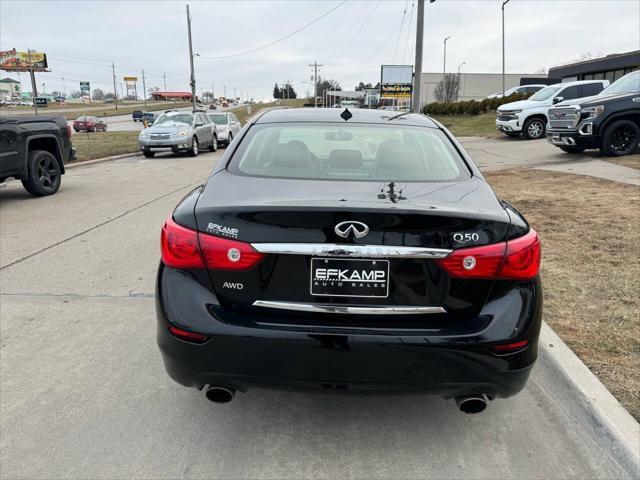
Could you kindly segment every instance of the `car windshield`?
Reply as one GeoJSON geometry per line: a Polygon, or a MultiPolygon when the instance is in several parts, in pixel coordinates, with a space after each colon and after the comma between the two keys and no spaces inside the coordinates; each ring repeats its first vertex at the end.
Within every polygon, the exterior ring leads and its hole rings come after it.
{"type": "Polygon", "coordinates": [[[218,125],[224,125],[228,123],[227,120],[227,116],[224,114],[209,114],[208,116],[210,120],[214,123],[218,125]]]}
{"type": "Polygon", "coordinates": [[[544,88],[543,88],[530,97],[529,96],[529,100],[536,101],[544,101],[552,97],[555,93],[559,91],[561,87],[559,86],[549,86],[544,88]]]}
{"type": "Polygon", "coordinates": [[[154,125],[163,125],[167,126],[176,125],[191,125],[193,122],[193,115],[189,113],[172,112],[161,115],[154,123],[154,125]]]}
{"type": "Polygon", "coordinates": [[[603,90],[599,95],[606,95],[623,94],[632,93],[640,91],[640,71],[635,71],[624,76],[603,90]]]}
{"type": "Polygon", "coordinates": [[[337,124],[322,123],[316,124],[279,124],[257,125],[251,129],[241,144],[229,168],[232,173],[254,176],[327,180],[424,182],[429,181],[450,181],[469,178],[469,172],[448,138],[438,129],[397,125],[337,124]]]}

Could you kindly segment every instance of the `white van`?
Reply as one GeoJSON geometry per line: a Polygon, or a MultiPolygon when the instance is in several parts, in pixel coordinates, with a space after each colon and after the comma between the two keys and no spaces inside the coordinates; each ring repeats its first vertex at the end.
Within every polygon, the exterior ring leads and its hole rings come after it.
{"type": "Polygon", "coordinates": [[[523,134],[526,139],[535,139],[544,138],[548,116],[548,109],[557,103],[567,100],[571,100],[596,95],[609,85],[609,80],[587,80],[554,84],[541,89],[528,99],[502,105],[497,109],[496,128],[512,138],[523,134]]]}

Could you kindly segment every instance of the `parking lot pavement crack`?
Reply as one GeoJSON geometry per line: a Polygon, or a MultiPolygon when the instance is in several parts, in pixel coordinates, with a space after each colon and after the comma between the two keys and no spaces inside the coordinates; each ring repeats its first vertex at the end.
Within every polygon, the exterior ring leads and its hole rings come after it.
{"type": "Polygon", "coordinates": [[[105,221],[83,230],[59,241],[38,250],[3,266],[0,266],[0,271],[22,262],[49,250],[55,247],[86,234],[134,212],[152,204],[164,198],[177,193],[188,188],[193,187],[196,183],[191,183],[154,198],[144,203],[123,212],[105,221]]]}

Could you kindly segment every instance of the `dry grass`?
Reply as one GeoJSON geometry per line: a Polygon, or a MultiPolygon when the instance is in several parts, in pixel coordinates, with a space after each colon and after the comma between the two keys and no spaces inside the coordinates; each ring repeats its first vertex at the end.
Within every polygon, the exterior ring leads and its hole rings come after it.
{"type": "Polygon", "coordinates": [[[631,155],[620,157],[614,157],[602,158],[608,161],[617,164],[640,170],[640,154],[631,155]]]}
{"type": "Polygon", "coordinates": [[[436,115],[431,117],[441,122],[446,127],[456,136],[469,136],[492,137],[497,137],[505,135],[497,130],[495,125],[496,117],[496,112],[490,112],[473,116],[471,115],[436,115]]]}
{"type": "Polygon", "coordinates": [[[640,188],[588,177],[568,174],[519,169],[491,173],[486,176],[499,196],[510,202],[524,214],[541,236],[543,244],[542,276],[544,285],[545,319],[607,387],[636,418],[640,419],[640,296],[640,188]]]}
{"type": "Polygon", "coordinates": [[[92,132],[88,134],[84,133],[73,135],[72,140],[73,145],[76,150],[77,162],[129,153],[133,153],[139,151],[139,145],[137,140],[139,135],[139,131],[124,131],[120,132],[92,132]]]}

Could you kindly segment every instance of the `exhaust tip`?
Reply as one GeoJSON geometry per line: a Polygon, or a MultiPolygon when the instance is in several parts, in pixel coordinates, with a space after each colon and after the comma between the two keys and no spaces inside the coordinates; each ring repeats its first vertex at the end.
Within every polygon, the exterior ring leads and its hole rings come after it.
{"type": "Polygon", "coordinates": [[[205,395],[208,400],[215,403],[226,403],[230,402],[233,398],[235,394],[235,389],[219,386],[208,386],[205,392],[205,395]]]}
{"type": "Polygon", "coordinates": [[[469,396],[456,397],[455,401],[460,411],[466,414],[475,414],[480,413],[486,409],[487,404],[484,395],[467,395],[469,396]]]}

